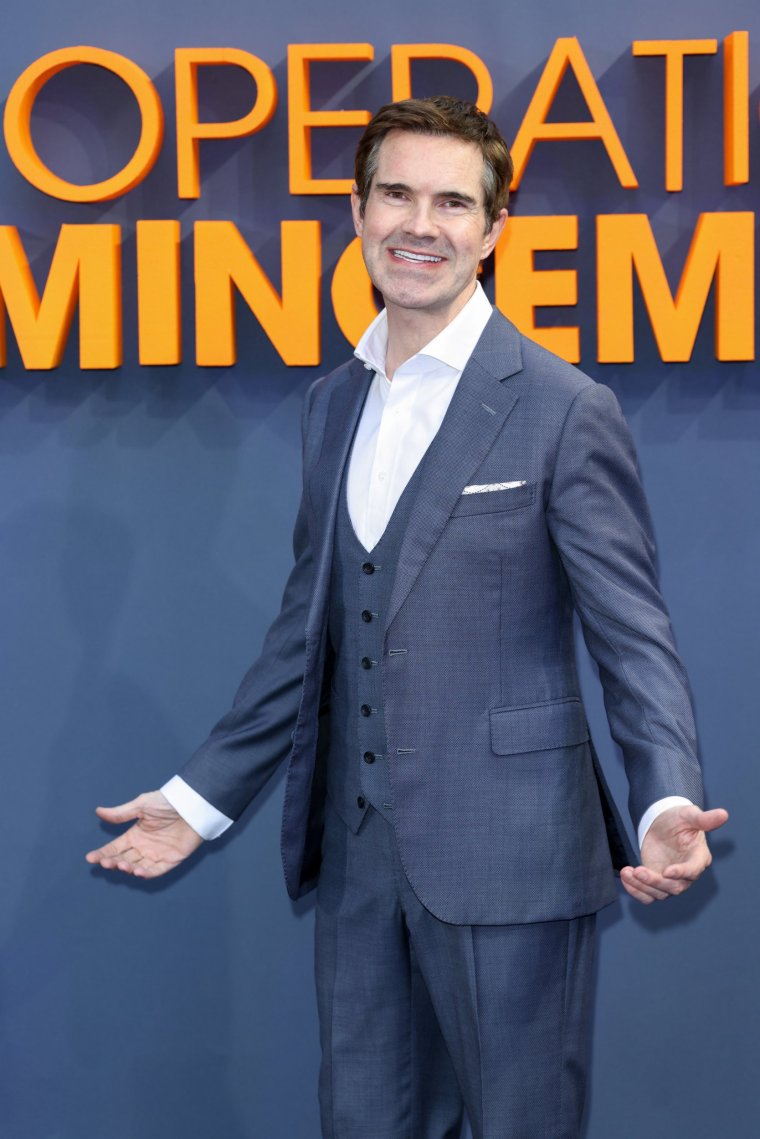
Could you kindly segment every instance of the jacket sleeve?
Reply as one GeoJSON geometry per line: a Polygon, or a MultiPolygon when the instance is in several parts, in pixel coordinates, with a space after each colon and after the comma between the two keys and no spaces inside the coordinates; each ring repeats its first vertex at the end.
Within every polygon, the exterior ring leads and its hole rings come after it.
{"type": "MultiPolygon", "coordinates": [[[[290,751],[293,731],[300,703],[305,663],[305,629],[313,586],[313,559],[307,524],[305,504],[302,496],[293,534],[294,564],[286,584],[279,613],[267,632],[260,655],[243,678],[231,708],[212,730],[208,738],[179,772],[182,779],[208,802],[229,818],[236,819],[259,792],[290,751]]],[[[307,394],[304,406],[303,433],[305,438],[314,387],[307,394]]]]}
{"type": "Polygon", "coordinates": [[[629,808],[636,828],[649,805],[670,795],[680,795],[700,805],[703,794],[691,700],[686,675],[675,646],[669,616],[658,586],[651,522],[630,434],[614,394],[605,385],[590,383],[576,395],[563,425],[548,499],[547,520],[569,580],[586,643],[598,667],[611,734],[622,749],[630,789],[629,808]]]}

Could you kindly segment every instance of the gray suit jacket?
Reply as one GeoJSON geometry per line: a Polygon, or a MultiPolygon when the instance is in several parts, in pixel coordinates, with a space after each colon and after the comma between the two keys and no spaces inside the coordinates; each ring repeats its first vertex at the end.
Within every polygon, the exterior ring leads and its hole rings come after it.
{"type": "MultiPolygon", "coordinates": [[[[446,922],[480,924],[544,921],[593,912],[614,897],[613,866],[627,863],[632,855],[596,762],[580,697],[573,650],[573,609],[578,612],[587,644],[599,667],[610,728],[624,754],[634,826],[651,802],[675,793],[701,803],[701,785],[688,687],[656,580],[650,523],[630,436],[612,392],[528,340],[495,311],[463,374],[429,456],[399,557],[386,629],[382,670],[395,829],[402,862],[414,891],[428,909],[446,922]],[[463,495],[466,485],[523,482],[518,488],[463,495]]],[[[312,887],[318,875],[324,783],[322,744],[329,726],[326,679],[328,598],[334,526],[342,473],[371,376],[355,359],[311,386],[304,411],[304,488],[294,539],[295,565],[260,658],[245,677],[232,709],[180,774],[226,815],[237,817],[281,761],[289,755],[281,850],[289,892],[295,898],[312,887]]]]}

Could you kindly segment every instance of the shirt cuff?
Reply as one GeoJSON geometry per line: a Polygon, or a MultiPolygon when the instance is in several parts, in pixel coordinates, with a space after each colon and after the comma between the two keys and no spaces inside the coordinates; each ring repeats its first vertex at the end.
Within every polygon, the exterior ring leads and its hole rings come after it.
{"type": "Polygon", "coordinates": [[[690,806],[694,804],[688,799],[684,797],[675,795],[663,798],[657,801],[649,807],[642,817],[638,829],[638,842],[640,848],[649,829],[658,816],[668,809],[677,806],[690,806]]]}
{"type": "Polygon", "coordinates": [[[217,838],[231,826],[233,821],[214,807],[191,787],[179,776],[175,775],[165,784],[160,789],[170,804],[186,822],[205,840],[211,840],[217,838]]]}

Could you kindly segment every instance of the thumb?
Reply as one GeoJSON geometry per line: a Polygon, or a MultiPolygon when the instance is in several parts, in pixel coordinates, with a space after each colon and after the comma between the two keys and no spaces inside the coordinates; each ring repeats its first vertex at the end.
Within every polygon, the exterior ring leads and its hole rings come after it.
{"type": "Polygon", "coordinates": [[[728,820],[729,816],[727,811],[722,808],[715,808],[710,810],[701,812],[700,817],[697,823],[698,828],[705,832],[710,832],[715,830],[724,825],[728,820]]]}
{"type": "Polygon", "coordinates": [[[118,806],[108,807],[100,806],[96,807],[96,813],[98,817],[107,822],[116,824],[126,822],[141,816],[140,803],[141,796],[118,806]]]}

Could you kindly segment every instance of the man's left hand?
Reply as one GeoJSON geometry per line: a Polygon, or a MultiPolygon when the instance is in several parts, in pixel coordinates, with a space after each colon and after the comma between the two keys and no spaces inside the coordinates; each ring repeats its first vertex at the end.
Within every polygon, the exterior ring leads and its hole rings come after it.
{"type": "Polygon", "coordinates": [[[683,893],[697,880],[712,861],[705,835],[725,824],[728,818],[727,811],[720,808],[704,811],[693,805],[672,807],[662,812],[654,821],[644,837],[641,850],[641,864],[637,867],[626,866],[621,872],[621,882],[630,895],[644,904],[683,893]]]}

